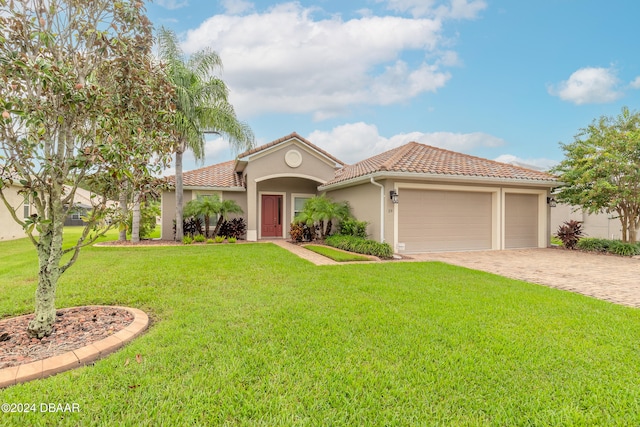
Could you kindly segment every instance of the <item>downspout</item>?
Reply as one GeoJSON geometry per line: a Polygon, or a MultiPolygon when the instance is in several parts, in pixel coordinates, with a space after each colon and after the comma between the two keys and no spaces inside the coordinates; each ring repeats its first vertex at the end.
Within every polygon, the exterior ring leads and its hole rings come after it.
{"type": "Polygon", "coordinates": [[[380,209],[380,242],[383,243],[385,242],[384,224],[385,196],[385,190],[383,185],[375,181],[373,177],[370,177],[370,182],[374,185],[380,187],[381,200],[380,209]]]}

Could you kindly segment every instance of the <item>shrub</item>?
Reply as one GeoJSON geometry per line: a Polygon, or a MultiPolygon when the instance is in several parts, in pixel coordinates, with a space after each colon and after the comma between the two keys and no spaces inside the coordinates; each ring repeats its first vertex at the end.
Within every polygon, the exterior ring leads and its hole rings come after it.
{"type": "Polygon", "coordinates": [[[624,256],[631,256],[640,255],[640,248],[637,244],[629,243],[618,241],[613,241],[610,246],[609,251],[614,254],[624,256]]]}
{"type": "Polygon", "coordinates": [[[393,257],[393,251],[390,245],[386,243],[382,243],[353,236],[337,234],[326,238],[325,243],[330,246],[347,251],[376,256],[380,258],[384,258],[388,259],[393,257]]]}
{"type": "Polygon", "coordinates": [[[362,238],[366,239],[368,236],[366,229],[369,222],[363,221],[359,221],[354,218],[349,218],[340,222],[339,227],[338,233],[342,235],[348,235],[362,238]]]}
{"type": "Polygon", "coordinates": [[[237,239],[234,237],[228,237],[227,240],[228,243],[236,243],[237,239]]]}
{"type": "Polygon", "coordinates": [[[298,223],[292,223],[290,227],[290,236],[292,241],[296,242],[300,242],[303,240],[304,234],[304,227],[302,224],[298,223]]]}
{"type": "Polygon", "coordinates": [[[210,238],[206,240],[207,245],[208,244],[210,244],[214,243],[214,239],[210,238]]]}
{"type": "Polygon", "coordinates": [[[612,242],[611,240],[596,238],[585,237],[579,240],[576,246],[578,250],[579,249],[584,251],[599,252],[608,252],[611,246],[612,242]]]}
{"type": "Polygon", "coordinates": [[[182,243],[186,245],[192,244],[194,240],[190,235],[185,235],[182,240],[182,243]]]}
{"type": "MultiPolygon", "coordinates": [[[[201,219],[197,217],[188,217],[183,220],[183,231],[184,235],[194,236],[198,234],[202,234],[202,230],[203,224],[201,219]]],[[[176,228],[175,219],[173,222],[173,231],[175,237],[176,228]]]]}
{"type": "Polygon", "coordinates": [[[224,221],[219,230],[219,235],[231,237],[238,239],[242,239],[246,233],[247,224],[243,218],[235,218],[233,219],[224,221]]]}
{"type": "Polygon", "coordinates": [[[581,238],[583,236],[582,223],[578,221],[573,220],[569,220],[564,222],[559,228],[556,235],[562,242],[564,247],[571,250],[575,249],[578,242],[581,238]]]}
{"type": "Polygon", "coordinates": [[[214,239],[215,243],[221,243],[225,240],[225,236],[217,235],[219,236],[215,236],[214,239]]]}
{"type": "Polygon", "coordinates": [[[201,234],[197,234],[193,239],[194,242],[201,243],[205,242],[206,240],[205,236],[201,234]]]}
{"type": "MultiPolygon", "coordinates": [[[[160,205],[158,202],[145,202],[141,203],[140,210],[141,217],[139,227],[140,225],[140,230],[139,234],[140,238],[148,238],[155,229],[157,222],[157,217],[161,214],[160,205]]],[[[126,227],[128,236],[131,235],[133,216],[133,212],[129,209],[126,227]]]]}

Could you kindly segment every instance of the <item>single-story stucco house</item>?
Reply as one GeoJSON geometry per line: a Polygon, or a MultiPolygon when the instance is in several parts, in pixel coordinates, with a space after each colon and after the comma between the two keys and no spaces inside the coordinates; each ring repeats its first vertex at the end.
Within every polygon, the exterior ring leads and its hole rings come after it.
{"type": "MultiPolygon", "coordinates": [[[[465,250],[496,250],[514,248],[548,247],[550,235],[549,206],[550,190],[558,185],[556,179],[547,173],[485,159],[413,142],[349,165],[344,163],[296,133],[240,154],[235,160],[184,172],[184,203],[201,196],[217,194],[223,199],[233,199],[243,208],[247,226],[247,240],[287,238],[292,220],[308,198],[324,193],[335,201],[349,201],[355,218],[369,222],[368,231],[372,239],[387,242],[399,253],[465,250]]],[[[173,239],[173,221],[175,217],[175,193],[169,190],[162,195],[162,239],[173,239]]]]}

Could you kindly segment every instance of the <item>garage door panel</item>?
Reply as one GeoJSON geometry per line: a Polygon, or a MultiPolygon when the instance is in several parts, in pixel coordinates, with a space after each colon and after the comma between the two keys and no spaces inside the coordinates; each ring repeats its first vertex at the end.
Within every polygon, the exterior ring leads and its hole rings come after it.
{"type": "Polygon", "coordinates": [[[492,235],[492,193],[402,189],[400,193],[400,203],[398,207],[399,232],[398,239],[399,243],[404,243],[405,252],[473,250],[491,249],[492,235]]]}
{"type": "Polygon", "coordinates": [[[505,196],[505,248],[509,249],[522,248],[530,248],[538,246],[538,202],[538,195],[534,194],[521,194],[507,193],[505,196]]]}

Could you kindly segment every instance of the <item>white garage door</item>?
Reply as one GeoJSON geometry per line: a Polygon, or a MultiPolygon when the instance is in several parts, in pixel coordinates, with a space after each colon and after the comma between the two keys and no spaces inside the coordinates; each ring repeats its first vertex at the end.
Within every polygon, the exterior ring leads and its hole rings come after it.
{"type": "Polygon", "coordinates": [[[414,252],[476,250],[491,249],[492,237],[492,193],[476,192],[403,189],[399,190],[398,218],[398,234],[399,252],[414,252]]]}
{"type": "Polygon", "coordinates": [[[509,249],[520,248],[529,248],[538,247],[538,195],[532,194],[521,194],[507,193],[505,196],[505,248],[509,249]]]}

